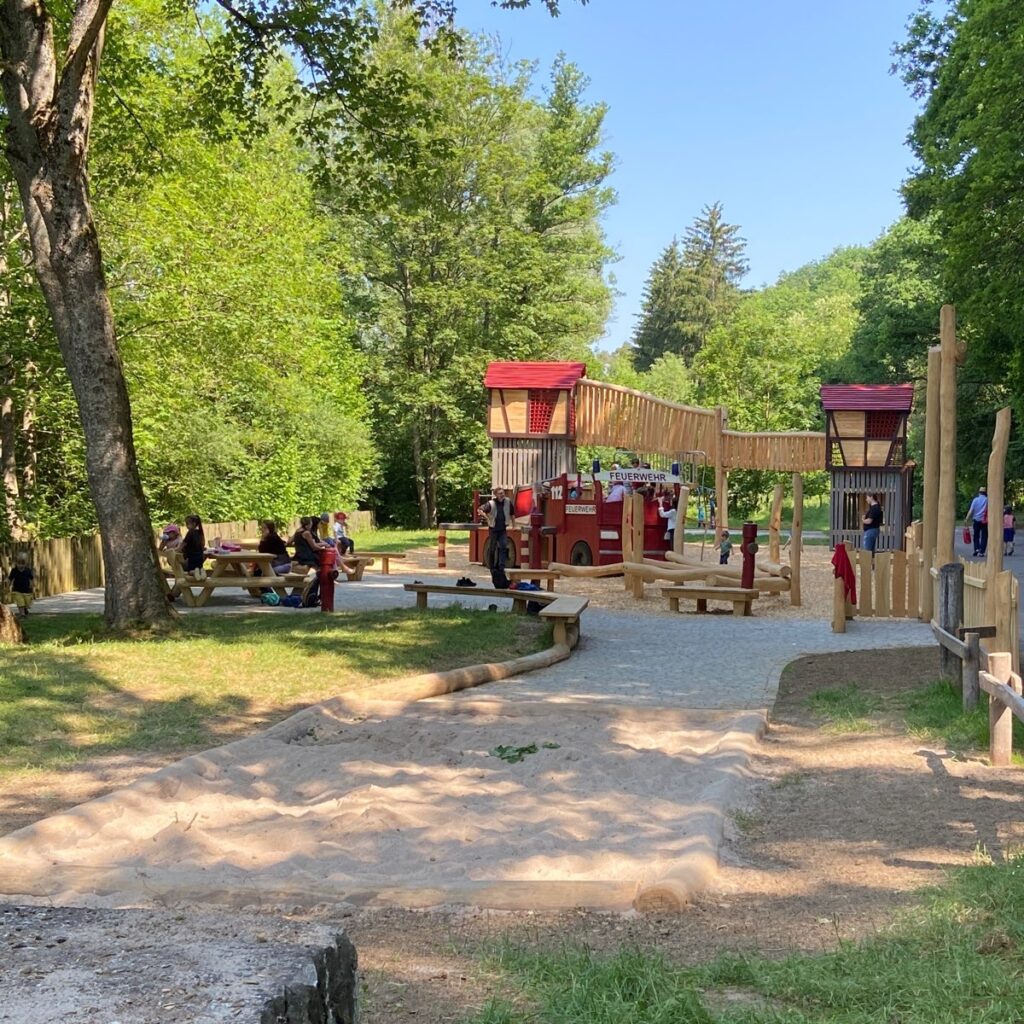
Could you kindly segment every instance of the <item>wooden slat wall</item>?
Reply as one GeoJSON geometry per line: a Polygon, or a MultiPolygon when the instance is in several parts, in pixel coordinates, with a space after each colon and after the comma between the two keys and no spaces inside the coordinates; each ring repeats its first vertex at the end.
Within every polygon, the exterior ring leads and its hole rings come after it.
{"type": "MultiPolygon", "coordinates": [[[[705,451],[711,464],[718,462],[718,441],[715,412],[670,402],[621,386],[583,379],[578,382],[576,392],[577,412],[576,439],[579,444],[618,447],[626,450],[674,457],[685,451],[705,451]]],[[[726,430],[723,434],[722,466],[727,469],[752,469],[788,472],[820,471],[825,465],[825,435],[821,433],[746,433],[726,430]]]]}
{"type": "Polygon", "coordinates": [[[567,473],[576,473],[575,448],[566,438],[505,439],[493,438],[492,457],[492,487],[501,486],[507,488],[531,484],[567,473]]]}

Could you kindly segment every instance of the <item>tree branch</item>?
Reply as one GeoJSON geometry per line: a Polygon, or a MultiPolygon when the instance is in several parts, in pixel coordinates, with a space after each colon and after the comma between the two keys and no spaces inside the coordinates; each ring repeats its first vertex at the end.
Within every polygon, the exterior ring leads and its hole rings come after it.
{"type": "Polygon", "coordinates": [[[64,68],[61,75],[58,91],[76,94],[79,90],[108,16],[113,0],[79,0],[74,14],[64,68]]]}

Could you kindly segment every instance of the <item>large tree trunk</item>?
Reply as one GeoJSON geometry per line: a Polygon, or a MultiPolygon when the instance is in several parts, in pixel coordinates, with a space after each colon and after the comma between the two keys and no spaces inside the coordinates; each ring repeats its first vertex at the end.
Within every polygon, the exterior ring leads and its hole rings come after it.
{"type": "Polygon", "coordinates": [[[10,644],[11,645],[24,643],[25,639],[22,627],[10,610],[9,606],[0,601],[0,645],[10,644]]]}
{"type": "Polygon", "coordinates": [[[16,535],[18,528],[17,504],[19,495],[19,489],[15,443],[16,436],[15,423],[15,408],[13,394],[15,379],[13,359],[9,356],[0,356],[0,487],[3,499],[3,514],[9,530],[12,536],[16,535]]]}
{"type": "Polygon", "coordinates": [[[111,0],[77,0],[63,66],[58,70],[50,14],[33,0],[3,0],[0,10],[0,47],[3,57],[2,86],[8,109],[8,156],[19,187],[39,279],[77,401],[86,443],[86,468],[101,535],[106,579],[105,612],[109,626],[122,629],[139,624],[168,626],[175,617],[166,600],[153,535],[136,463],[129,402],[89,197],[86,157],[103,32],[111,0]]]}
{"type": "Polygon", "coordinates": [[[426,482],[426,472],[422,449],[421,431],[418,424],[414,423],[411,430],[412,451],[413,457],[415,481],[420,515],[420,526],[425,529],[432,526],[426,482]]]}

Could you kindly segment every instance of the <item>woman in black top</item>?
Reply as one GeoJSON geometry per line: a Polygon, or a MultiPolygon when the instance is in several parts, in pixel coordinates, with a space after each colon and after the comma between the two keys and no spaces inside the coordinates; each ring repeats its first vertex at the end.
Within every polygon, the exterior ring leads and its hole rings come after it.
{"type": "Polygon", "coordinates": [[[313,535],[314,518],[306,516],[300,519],[300,527],[295,533],[291,542],[295,550],[294,560],[302,565],[313,566],[319,566],[319,559],[318,552],[326,547],[313,535]]]}
{"type": "MultiPolygon", "coordinates": [[[[280,569],[286,572],[290,566],[291,559],[284,540],[278,533],[276,524],[270,520],[266,520],[261,523],[262,535],[258,545],[258,552],[263,553],[270,553],[276,556],[275,560],[272,564],[272,568],[276,574],[280,569]]],[[[257,575],[261,572],[258,566],[254,571],[257,575]]]]}
{"type": "Polygon", "coordinates": [[[179,549],[184,563],[184,569],[186,573],[202,573],[205,560],[205,536],[200,518],[195,515],[191,515],[186,518],[187,531],[179,549]]]}

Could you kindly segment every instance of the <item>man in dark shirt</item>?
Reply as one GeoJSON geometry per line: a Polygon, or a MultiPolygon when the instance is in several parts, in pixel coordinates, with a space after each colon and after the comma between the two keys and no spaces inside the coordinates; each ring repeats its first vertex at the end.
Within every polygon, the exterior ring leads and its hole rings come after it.
{"type": "Polygon", "coordinates": [[[496,486],[492,499],[480,507],[480,511],[486,518],[489,530],[492,564],[492,568],[503,571],[506,563],[508,542],[507,530],[513,520],[512,505],[503,488],[496,486]]]}
{"type": "Polygon", "coordinates": [[[868,508],[862,520],[863,528],[863,548],[870,551],[874,554],[878,541],[883,520],[883,513],[876,494],[868,494],[868,508]]]}

